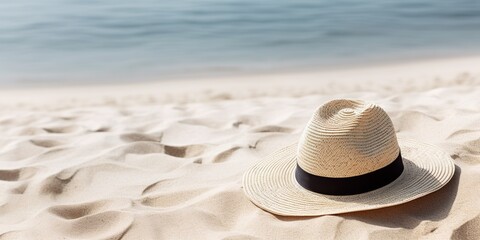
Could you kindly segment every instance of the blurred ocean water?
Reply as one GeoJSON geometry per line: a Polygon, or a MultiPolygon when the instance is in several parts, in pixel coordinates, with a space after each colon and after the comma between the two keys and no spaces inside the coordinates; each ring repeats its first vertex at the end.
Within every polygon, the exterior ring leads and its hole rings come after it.
{"type": "Polygon", "coordinates": [[[240,74],[302,68],[316,68],[400,59],[411,59],[480,53],[480,1],[469,0],[449,1],[441,0],[405,1],[377,0],[338,0],[334,1],[284,0],[175,0],[34,0],[16,0],[0,2],[0,85],[50,84],[106,82],[127,82],[197,76],[240,74]]]}

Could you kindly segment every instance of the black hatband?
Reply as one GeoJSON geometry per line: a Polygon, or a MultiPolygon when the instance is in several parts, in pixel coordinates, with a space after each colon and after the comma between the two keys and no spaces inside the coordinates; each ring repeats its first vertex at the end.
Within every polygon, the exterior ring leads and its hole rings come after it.
{"type": "Polygon", "coordinates": [[[398,157],[390,164],[382,168],[369,173],[357,176],[342,178],[336,178],[317,176],[309,173],[304,170],[297,164],[295,172],[295,177],[298,183],[304,188],[317,193],[331,195],[350,195],[362,193],[374,190],[384,186],[392,182],[400,176],[404,168],[400,152],[398,157]]]}

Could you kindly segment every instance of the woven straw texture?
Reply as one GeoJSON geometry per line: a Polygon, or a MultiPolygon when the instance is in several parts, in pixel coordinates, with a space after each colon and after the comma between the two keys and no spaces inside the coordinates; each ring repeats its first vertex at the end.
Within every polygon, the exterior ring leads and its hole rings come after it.
{"type": "Polygon", "coordinates": [[[348,177],[362,175],[376,170],[389,164],[398,156],[399,150],[393,124],[385,111],[378,106],[361,101],[345,100],[333,100],[320,107],[313,115],[306,127],[300,139],[297,155],[298,164],[306,171],[315,175],[327,177],[348,177]]]}
{"type": "Polygon", "coordinates": [[[290,216],[313,216],[342,213],[374,209],[401,204],[431,193],[446,185],[453,175],[455,168],[453,162],[450,157],[435,146],[411,140],[401,139],[397,140],[390,118],[380,107],[359,101],[337,100],[328,103],[317,110],[305,129],[299,142],[276,152],[254,166],[245,173],[243,181],[245,194],[260,208],[279,215],[290,216]],[[393,182],[381,188],[361,194],[345,196],[322,195],[302,188],[295,180],[294,174],[297,163],[305,170],[315,175],[333,177],[344,177],[360,175],[379,169],[387,165],[397,157],[399,149],[403,156],[404,172],[393,182]]]}

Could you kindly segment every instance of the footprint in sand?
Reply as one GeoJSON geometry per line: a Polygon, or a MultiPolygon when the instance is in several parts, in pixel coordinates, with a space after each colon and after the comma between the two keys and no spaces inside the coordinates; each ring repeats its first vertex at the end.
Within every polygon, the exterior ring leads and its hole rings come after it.
{"type": "Polygon", "coordinates": [[[25,180],[30,178],[36,174],[37,170],[37,169],[33,167],[25,167],[25,168],[6,170],[0,170],[0,181],[16,181],[25,180]]]}
{"type": "Polygon", "coordinates": [[[163,134],[161,134],[158,136],[151,134],[133,133],[126,133],[120,135],[120,139],[126,142],[139,142],[144,141],[157,142],[161,142],[163,134]]]}
{"type": "Polygon", "coordinates": [[[167,179],[162,179],[155,182],[151,184],[144,188],[143,192],[142,190],[142,195],[144,195],[155,191],[164,187],[168,185],[171,185],[173,178],[165,178],[167,179]]]}
{"type": "Polygon", "coordinates": [[[43,130],[44,130],[48,133],[55,134],[61,134],[78,132],[82,130],[82,128],[78,126],[74,125],[67,125],[65,126],[60,126],[44,127],[43,130]]]}
{"type": "Polygon", "coordinates": [[[26,190],[28,187],[28,183],[23,183],[14,188],[10,190],[10,193],[15,194],[24,194],[26,190]]]}
{"type": "Polygon", "coordinates": [[[193,145],[177,146],[165,145],[158,142],[146,141],[139,141],[135,142],[131,142],[127,144],[122,145],[113,149],[107,154],[117,161],[121,161],[129,154],[147,154],[162,153],[174,157],[181,158],[185,158],[196,157],[200,155],[207,149],[207,145],[193,145]]]}
{"type": "Polygon", "coordinates": [[[219,163],[227,161],[229,157],[231,157],[233,153],[241,148],[242,147],[237,146],[233,146],[235,147],[232,147],[219,153],[213,158],[212,163],[219,163]]]}
{"type": "Polygon", "coordinates": [[[174,146],[164,145],[164,148],[165,154],[172,156],[181,158],[185,158],[196,157],[200,155],[205,151],[207,147],[204,145],[194,145],[178,146],[174,146]]]}
{"type": "Polygon", "coordinates": [[[65,170],[55,175],[49,177],[42,182],[41,193],[44,194],[49,195],[56,196],[63,193],[68,186],[68,185],[72,180],[78,172],[79,171],[73,171],[65,170]]]}
{"type": "Polygon", "coordinates": [[[477,216],[470,220],[466,222],[454,230],[452,235],[451,238],[453,240],[477,240],[480,235],[480,215],[477,215],[477,216]]]}
{"type": "Polygon", "coordinates": [[[252,132],[254,132],[261,133],[259,132],[266,133],[270,132],[272,133],[276,132],[285,133],[289,133],[293,131],[293,129],[286,127],[279,126],[273,125],[266,125],[268,126],[264,126],[253,129],[252,132]]]}
{"type": "Polygon", "coordinates": [[[49,148],[55,147],[63,144],[62,142],[54,140],[48,139],[33,139],[29,141],[32,143],[32,144],[40,147],[49,148]]]}
{"type": "Polygon", "coordinates": [[[124,199],[115,199],[111,200],[103,200],[99,201],[68,205],[59,205],[48,208],[48,212],[65,219],[75,219],[104,212],[111,210],[118,210],[128,208],[132,205],[130,200],[124,199]]]}

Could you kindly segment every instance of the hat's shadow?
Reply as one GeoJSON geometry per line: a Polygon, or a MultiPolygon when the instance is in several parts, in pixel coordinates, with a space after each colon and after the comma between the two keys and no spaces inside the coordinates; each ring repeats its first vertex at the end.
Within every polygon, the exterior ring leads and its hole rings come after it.
{"type": "MultiPolygon", "coordinates": [[[[415,227],[423,221],[426,220],[437,221],[446,218],[450,211],[457,194],[460,175],[461,175],[461,169],[455,165],[455,173],[450,182],[437,191],[409,202],[389,207],[371,210],[340,214],[337,215],[349,219],[353,219],[376,225],[380,225],[394,228],[399,227],[411,229],[415,227]]],[[[279,220],[286,221],[295,221],[315,218],[317,217],[298,217],[276,216],[279,220]]]]}

